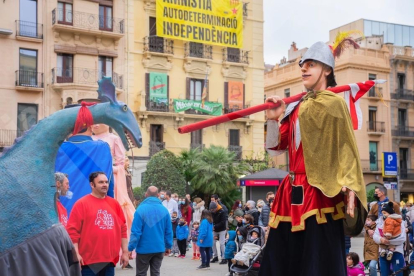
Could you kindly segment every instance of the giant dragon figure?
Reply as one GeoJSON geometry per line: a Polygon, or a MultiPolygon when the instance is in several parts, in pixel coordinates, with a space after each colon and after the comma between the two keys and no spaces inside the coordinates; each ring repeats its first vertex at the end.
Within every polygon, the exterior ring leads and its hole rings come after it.
{"type": "MultiPolygon", "coordinates": [[[[56,154],[61,144],[73,128],[80,107],[61,110],[42,120],[25,133],[22,137],[18,138],[13,146],[6,148],[0,158],[0,275],[4,276],[11,275],[70,275],[71,265],[74,261],[73,245],[63,226],[59,223],[55,209],[54,198],[55,190],[51,187],[54,183],[54,171],[56,154]]],[[[99,82],[98,99],[102,102],[89,108],[93,116],[95,122],[109,125],[119,134],[126,149],[129,149],[128,139],[133,146],[142,147],[142,139],[140,129],[132,112],[127,105],[117,100],[114,86],[110,78],[104,78],[99,82]]]]}

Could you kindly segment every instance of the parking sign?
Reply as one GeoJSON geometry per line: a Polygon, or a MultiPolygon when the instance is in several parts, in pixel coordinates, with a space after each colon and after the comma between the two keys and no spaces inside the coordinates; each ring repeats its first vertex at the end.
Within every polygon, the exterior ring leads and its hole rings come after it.
{"type": "Polygon", "coordinates": [[[382,172],[383,176],[396,176],[398,171],[397,163],[397,156],[396,152],[383,152],[382,163],[382,172]]]}

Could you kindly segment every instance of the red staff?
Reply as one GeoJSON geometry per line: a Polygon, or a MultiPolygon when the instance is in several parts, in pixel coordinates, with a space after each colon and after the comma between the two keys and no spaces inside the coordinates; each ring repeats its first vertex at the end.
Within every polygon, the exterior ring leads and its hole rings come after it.
{"type": "MultiPolygon", "coordinates": [[[[376,84],[380,84],[385,82],[385,80],[370,80],[362,83],[357,83],[329,88],[326,90],[336,93],[346,92],[345,99],[349,107],[352,120],[353,121],[354,129],[361,129],[362,114],[359,108],[358,100],[376,84]]],[[[259,112],[269,109],[275,108],[281,105],[271,102],[267,102],[265,103],[219,116],[184,126],[178,128],[178,132],[182,134],[194,131],[208,127],[240,118],[259,112]]],[[[300,100],[307,92],[302,92],[302,93],[283,99],[286,104],[289,104],[300,100]]],[[[378,96],[382,98],[382,95],[378,96]]]]}

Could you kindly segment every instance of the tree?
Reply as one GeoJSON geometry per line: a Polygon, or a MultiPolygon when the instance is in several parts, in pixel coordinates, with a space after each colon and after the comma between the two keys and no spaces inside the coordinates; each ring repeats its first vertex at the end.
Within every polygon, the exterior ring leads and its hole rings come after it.
{"type": "Polygon", "coordinates": [[[246,165],[247,171],[250,175],[251,174],[265,170],[271,167],[272,161],[267,152],[260,152],[256,154],[253,154],[253,152],[250,156],[246,156],[246,158],[241,162],[246,165]]]}
{"type": "Polygon", "coordinates": [[[240,175],[242,175],[246,168],[246,165],[235,161],[236,154],[227,150],[225,147],[211,146],[211,147],[203,150],[194,165],[194,176],[191,180],[191,185],[195,192],[193,192],[201,196],[202,194],[207,204],[212,194],[218,194],[226,206],[231,206],[236,198],[241,196],[239,192],[238,192],[236,183],[240,175]]]}
{"type": "Polygon", "coordinates": [[[367,192],[367,202],[369,203],[377,200],[374,198],[375,189],[373,189],[367,192]]]}
{"type": "Polygon", "coordinates": [[[147,169],[145,173],[143,178],[142,189],[145,191],[148,187],[152,185],[156,186],[160,190],[169,190],[178,194],[183,195],[185,192],[186,181],[182,173],[181,174],[182,167],[179,159],[171,152],[167,150],[163,150],[153,155],[147,165],[147,169]]]}
{"type": "MultiPolygon", "coordinates": [[[[185,179],[186,183],[190,183],[193,178],[195,177],[195,171],[196,165],[201,155],[201,153],[199,149],[195,149],[185,150],[181,152],[178,158],[181,164],[181,171],[185,179]]],[[[186,184],[186,193],[190,193],[190,187],[186,184]]],[[[195,191],[191,187],[191,190],[195,191]]]]}

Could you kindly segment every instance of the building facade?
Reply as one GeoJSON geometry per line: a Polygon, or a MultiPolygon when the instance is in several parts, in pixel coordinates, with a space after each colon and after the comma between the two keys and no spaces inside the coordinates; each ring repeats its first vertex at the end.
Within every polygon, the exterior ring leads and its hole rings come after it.
{"type": "Polygon", "coordinates": [[[69,104],[76,103],[82,99],[97,99],[97,81],[104,76],[111,76],[116,86],[118,99],[125,100],[123,81],[125,58],[124,40],[125,26],[124,16],[125,12],[125,7],[123,2],[116,0],[18,0],[14,1],[3,1],[0,5],[2,11],[8,10],[0,19],[0,54],[2,58],[2,70],[0,74],[0,92],[4,96],[0,104],[0,109],[3,115],[0,121],[0,147],[11,145],[15,139],[41,119],[62,108],[69,104]]]}
{"type": "MultiPolygon", "coordinates": [[[[384,151],[391,151],[392,147],[392,138],[391,140],[392,129],[391,120],[389,115],[391,111],[391,103],[389,87],[386,85],[378,85],[372,89],[360,100],[360,104],[364,119],[361,130],[354,131],[360,155],[364,178],[365,183],[367,187],[367,191],[372,190],[376,185],[383,184],[382,171],[382,162],[381,153],[384,151]]],[[[390,74],[390,66],[389,51],[387,47],[380,45],[370,48],[362,47],[359,49],[349,49],[336,61],[335,74],[338,85],[361,82],[371,79],[383,79],[389,82],[390,74]]],[[[273,70],[265,74],[265,96],[278,95],[283,98],[297,94],[306,90],[302,84],[300,68],[298,64],[303,53],[306,52],[306,48],[298,50],[295,44],[292,44],[288,57],[274,67],[273,70]]],[[[288,169],[287,153],[274,158],[279,168],[288,169]]],[[[368,37],[366,41],[371,40],[376,41],[376,38],[368,37]]],[[[392,199],[394,195],[389,194],[392,199]]],[[[361,45],[365,41],[360,41],[361,45]]]]}
{"type": "Polygon", "coordinates": [[[185,134],[178,134],[178,127],[210,118],[219,114],[224,114],[253,105],[263,103],[263,74],[264,70],[263,51],[263,5],[262,0],[243,4],[243,32],[244,40],[242,49],[228,48],[179,40],[167,39],[156,36],[156,0],[128,0],[127,51],[127,95],[129,104],[136,113],[141,129],[144,143],[142,149],[134,149],[135,163],[135,184],[140,182],[141,173],[145,171],[146,164],[151,156],[162,149],[167,149],[177,154],[186,149],[208,147],[212,145],[222,146],[236,153],[238,158],[263,153],[263,115],[256,114],[230,122],[185,134]],[[207,93],[205,104],[216,111],[208,113],[195,109],[181,110],[185,105],[200,101],[204,88],[207,93]],[[230,101],[233,94],[238,103],[230,101]]]}

